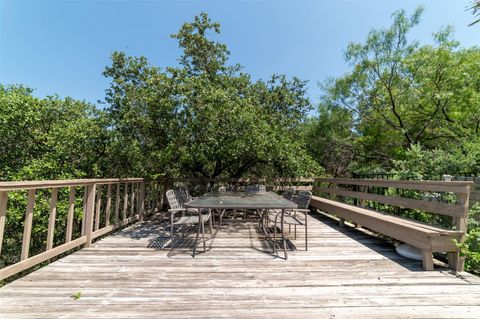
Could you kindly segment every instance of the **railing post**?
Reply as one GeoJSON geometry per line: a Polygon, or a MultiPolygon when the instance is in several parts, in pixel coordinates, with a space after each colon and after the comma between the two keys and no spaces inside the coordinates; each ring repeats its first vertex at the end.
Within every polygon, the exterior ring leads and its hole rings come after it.
{"type": "Polygon", "coordinates": [[[95,196],[96,184],[91,184],[86,186],[86,193],[87,197],[86,204],[86,211],[84,212],[85,220],[85,230],[86,240],[85,247],[90,247],[92,243],[93,223],[94,218],[95,200],[95,196]]]}
{"type": "Polygon", "coordinates": [[[144,179],[140,182],[140,186],[139,203],[139,221],[142,222],[143,222],[144,218],[145,206],[145,179],[144,179]]]}
{"type": "Polygon", "coordinates": [[[31,233],[33,217],[33,213],[35,202],[36,193],[36,189],[29,189],[27,197],[27,205],[24,224],[24,228],[22,246],[21,256],[21,260],[25,260],[29,257],[29,253],[31,233]]]}
{"type": "Polygon", "coordinates": [[[0,257],[1,255],[3,239],[4,234],[6,217],[7,207],[8,194],[7,191],[0,191],[0,257]]]}
{"type": "Polygon", "coordinates": [[[55,225],[56,217],[56,208],[58,196],[58,188],[57,187],[53,188],[52,189],[52,190],[50,202],[50,212],[48,224],[47,242],[46,246],[46,250],[49,250],[53,248],[54,242],[55,225]]]}

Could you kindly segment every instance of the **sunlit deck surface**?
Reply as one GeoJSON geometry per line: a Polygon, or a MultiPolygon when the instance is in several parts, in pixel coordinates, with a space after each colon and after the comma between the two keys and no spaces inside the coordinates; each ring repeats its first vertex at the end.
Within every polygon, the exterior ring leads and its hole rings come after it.
{"type": "Polygon", "coordinates": [[[339,228],[334,221],[322,215],[312,215],[309,222],[309,251],[302,251],[303,238],[301,229],[296,243],[300,250],[290,253],[287,261],[273,255],[270,247],[263,239],[255,222],[226,222],[205,254],[201,252],[193,259],[191,255],[192,236],[183,243],[184,247],[172,251],[159,249],[168,235],[162,223],[155,219],[125,229],[96,242],[92,248],[82,249],[0,289],[0,318],[209,318],[213,317],[272,318],[395,318],[399,317],[418,318],[480,318],[480,279],[467,273],[455,274],[448,270],[437,267],[435,271],[422,271],[420,262],[404,259],[396,254],[392,245],[350,227],[339,228]],[[76,301],[70,296],[81,291],[81,297],[76,301]]]}

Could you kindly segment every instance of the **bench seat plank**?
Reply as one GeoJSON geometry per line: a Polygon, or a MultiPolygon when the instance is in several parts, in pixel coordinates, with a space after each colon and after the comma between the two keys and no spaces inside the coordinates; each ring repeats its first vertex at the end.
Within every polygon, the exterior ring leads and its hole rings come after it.
{"type": "Polygon", "coordinates": [[[313,196],[310,205],[326,212],[335,214],[339,217],[356,222],[372,230],[407,243],[422,250],[432,250],[439,251],[439,249],[444,249],[448,251],[456,248],[451,239],[452,237],[460,239],[464,232],[443,229],[428,225],[419,223],[395,216],[383,214],[383,213],[331,200],[316,196],[313,196]]]}

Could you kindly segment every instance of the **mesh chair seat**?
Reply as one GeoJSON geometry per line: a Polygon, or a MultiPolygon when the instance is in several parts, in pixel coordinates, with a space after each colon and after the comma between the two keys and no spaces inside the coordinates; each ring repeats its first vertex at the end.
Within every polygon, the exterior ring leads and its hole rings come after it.
{"type": "MultiPolygon", "coordinates": [[[[305,220],[300,218],[300,214],[296,216],[292,214],[290,213],[292,212],[286,212],[284,216],[284,222],[285,224],[294,225],[305,225],[305,220]]],[[[276,218],[277,218],[277,222],[280,222],[280,216],[276,216],[281,213],[281,210],[276,210],[274,211],[269,213],[268,215],[270,222],[274,223],[276,218]]]]}
{"type": "MultiPolygon", "coordinates": [[[[181,216],[178,220],[173,222],[174,225],[187,224],[198,224],[200,220],[198,215],[193,215],[191,216],[181,216]]],[[[206,222],[209,220],[210,216],[209,214],[205,214],[207,215],[202,215],[202,222],[206,222]]]]}

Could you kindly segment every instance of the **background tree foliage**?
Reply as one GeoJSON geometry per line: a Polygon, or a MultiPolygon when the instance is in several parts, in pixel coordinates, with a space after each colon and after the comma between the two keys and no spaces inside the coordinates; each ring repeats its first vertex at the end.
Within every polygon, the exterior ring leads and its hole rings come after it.
{"type": "Polygon", "coordinates": [[[306,95],[305,82],[295,78],[289,80],[283,75],[274,75],[267,81],[252,81],[249,75],[242,72],[240,65],[227,65],[229,53],[225,45],[211,40],[206,36],[211,32],[220,33],[220,24],[212,22],[206,14],[202,13],[191,23],[185,23],[177,33],[171,36],[178,41],[183,52],[180,58],[178,67],[168,67],[164,70],[149,64],[145,57],[129,57],[120,51],[112,54],[112,65],[105,69],[104,75],[112,79],[111,87],[107,91],[108,110],[112,126],[116,128],[118,149],[123,149],[120,159],[126,172],[140,172],[144,175],[211,177],[225,176],[238,177],[249,175],[310,176],[321,172],[320,166],[305,151],[304,142],[297,133],[297,128],[303,123],[311,105],[306,95]],[[143,167],[136,167],[136,163],[142,163],[143,167]]]}
{"type": "Polygon", "coordinates": [[[480,15],[480,1],[478,0],[472,0],[471,3],[471,7],[470,5],[469,9],[476,18],[469,26],[471,26],[480,22],[480,18],[478,18],[480,15]]]}
{"type": "Polygon", "coordinates": [[[106,153],[109,133],[105,128],[102,113],[92,105],[69,98],[61,99],[56,96],[40,99],[32,96],[32,90],[22,86],[6,86],[0,85],[0,168],[0,180],[22,180],[68,178],[94,176],[102,175],[105,170],[105,163],[103,159],[106,153]]]}
{"type": "MultiPolygon", "coordinates": [[[[466,172],[480,172],[480,51],[479,47],[463,48],[452,38],[453,30],[448,26],[433,35],[433,44],[421,44],[411,40],[409,32],[420,22],[422,8],[418,8],[409,18],[403,10],[392,14],[393,22],[389,28],[370,31],[364,43],[350,43],[347,48],[345,58],[352,70],[343,76],[330,80],[323,84],[324,92],[316,118],[309,121],[304,130],[309,152],[333,176],[350,176],[356,173],[392,173],[396,179],[414,179],[425,180],[440,179],[443,174],[457,175],[466,172]]],[[[480,206],[471,208],[469,219],[469,232],[467,240],[462,246],[462,251],[468,256],[466,266],[470,271],[479,272],[480,256],[478,252],[480,239],[479,234],[480,206]]],[[[405,216],[421,216],[414,212],[404,211],[405,216]]],[[[424,216],[428,222],[430,216],[424,216]]]]}
{"type": "MultiPolygon", "coordinates": [[[[418,8],[410,18],[402,10],[393,14],[393,24],[388,29],[372,30],[363,44],[353,43],[348,46],[345,57],[352,68],[351,72],[325,84],[325,94],[320,105],[318,121],[311,125],[307,135],[312,143],[327,143],[331,145],[316,157],[332,174],[348,175],[353,172],[374,171],[387,171],[395,167],[395,162],[407,158],[410,148],[416,145],[427,152],[442,151],[452,155],[469,154],[472,147],[472,141],[478,141],[480,122],[480,48],[460,48],[458,42],[452,39],[452,29],[448,27],[434,34],[434,44],[421,46],[417,42],[408,40],[408,32],[420,22],[422,9],[418,8]],[[335,160],[327,156],[332,153],[338,154],[343,160],[335,160]],[[336,125],[325,124],[326,120],[340,123],[336,125]]],[[[463,161],[464,167],[450,162],[449,170],[442,173],[454,173],[477,168],[480,162],[478,157],[475,161],[463,161]]]]}
{"type": "MultiPolygon", "coordinates": [[[[392,172],[399,178],[416,179],[438,179],[443,175],[471,171],[478,172],[480,168],[480,51],[479,47],[463,48],[453,38],[452,28],[447,27],[434,34],[432,44],[421,44],[411,40],[409,32],[420,22],[422,11],[420,7],[409,18],[404,11],[395,12],[391,27],[370,31],[364,43],[350,43],[344,56],[351,68],[349,73],[323,83],[324,92],[316,116],[311,116],[312,106],[306,94],[306,82],[276,73],[266,80],[254,80],[238,65],[229,63],[229,52],[225,44],[212,40],[212,35],[220,34],[220,25],[203,13],[184,25],[171,37],[177,40],[182,53],[178,65],[162,68],[150,64],[146,57],[131,57],[122,52],[113,52],[111,65],[105,68],[104,75],[112,81],[106,92],[107,107],[101,110],[85,102],[54,96],[42,99],[33,96],[31,89],[21,86],[0,86],[0,180],[22,180],[125,176],[155,177],[166,176],[205,177],[303,177],[327,174],[341,177],[364,172],[392,172]]],[[[468,241],[462,249],[469,254],[468,267],[479,269],[480,255],[471,253],[478,249],[478,221],[480,210],[477,206],[472,212],[468,241]]],[[[48,204],[48,194],[44,194],[35,211],[35,219],[40,221],[34,230],[39,251],[44,245],[46,219],[42,212],[48,204]]],[[[19,207],[9,212],[7,228],[21,230],[24,194],[15,194],[10,203],[19,207]]],[[[9,240],[21,242],[21,234],[11,236],[9,240]]],[[[4,253],[9,256],[18,255],[18,250],[4,253]]],[[[8,247],[20,247],[17,243],[8,247]]],[[[77,220],[82,218],[79,210],[77,220]]]]}

